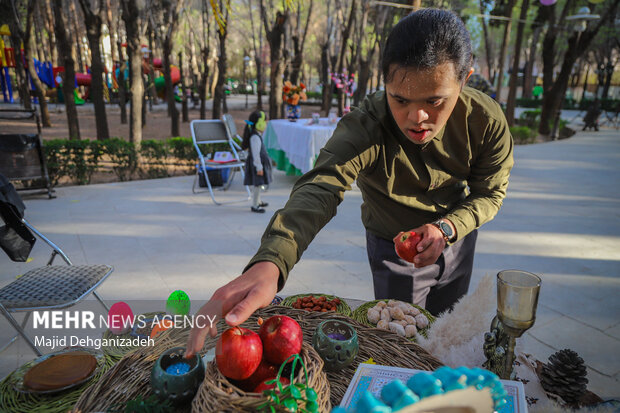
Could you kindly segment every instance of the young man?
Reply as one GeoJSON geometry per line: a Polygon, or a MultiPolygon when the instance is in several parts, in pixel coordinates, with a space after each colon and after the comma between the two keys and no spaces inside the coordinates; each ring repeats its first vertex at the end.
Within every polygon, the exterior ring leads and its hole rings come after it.
{"type": "MultiPolygon", "coordinates": [[[[199,314],[225,316],[228,324],[237,325],[246,320],[256,309],[266,306],[283,286],[290,271],[319,230],[334,216],[346,190],[355,180],[363,195],[362,219],[367,231],[367,249],[372,272],[376,298],[393,298],[422,305],[435,314],[450,308],[467,291],[472,270],[477,227],[494,218],[504,199],[512,164],[512,139],[502,110],[492,99],[480,92],[464,86],[471,72],[471,47],[468,33],[460,19],[449,11],[426,9],[410,14],[395,26],[386,43],[382,66],[386,90],[369,95],[360,107],[342,119],[329,142],[321,151],[314,168],[298,180],[285,207],[275,213],[262,238],[261,247],[240,276],[216,291],[211,300],[200,309],[199,314]],[[393,239],[402,231],[412,230],[423,235],[413,266],[395,254],[393,239]]],[[[193,329],[188,345],[188,355],[201,349],[208,331],[214,336],[218,332],[213,329],[193,329]]]]}

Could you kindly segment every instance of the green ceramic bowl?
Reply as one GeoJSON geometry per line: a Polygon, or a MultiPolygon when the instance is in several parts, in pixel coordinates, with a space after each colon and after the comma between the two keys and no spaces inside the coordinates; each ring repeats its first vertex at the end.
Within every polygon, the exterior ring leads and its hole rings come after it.
{"type": "Polygon", "coordinates": [[[175,347],[164,352],[159,358],[153,367],[151,373],[151,384],[153,393],[162,400],[170,400],[173,404],[178,405],[186,403],[192,400],[204,378],[205,372],[205,367],[199,354],[197,354],[189,360],[184,358],[185,347],[175,347]],[[189,364],[189,371],[183,374],[177,375],[167,373],[166,370],[169,366],[179,362],[183,362],[189,364]]]}
{"type": "Polygon", "coordinates": [[[337,371],[351,364],[357,355],[359,348],[358,337],[354,328],[349,324],[345,322],[337,320],[325,320],[318,325],[313,336],[313,346],[325,363],[325,369],[329,371],[337,371]]]}

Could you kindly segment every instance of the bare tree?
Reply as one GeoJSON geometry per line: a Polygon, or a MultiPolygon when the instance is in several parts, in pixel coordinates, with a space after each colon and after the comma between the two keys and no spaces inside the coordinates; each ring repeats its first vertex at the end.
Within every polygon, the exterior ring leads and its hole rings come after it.
{"type": "Polygon", "coordinates": [[[79,121],[74,98],[75,64],[71,51],[71,46],[66,28],[66,23],[63,11],[62,0],[54,0],[53,7],[55,32],[57,43],[59,57],[61,58],[65,68],[62,86],[64,97],[70,139],[80,139],[79,121]]]}
{"type": "Polygon", "coordinates": [[[140,12],[136,0],[121,0],[122,12],[122,17],[124,22],[127,35],[127,50],[129,58],[130,83],[131,93],[130,120],[130,135],[129,140],[137,145],[141,145],[142,135],[142,109],[144,88],[142,74],[142,59],[139,24],[140,12]]]}
{"type": "Polygon", "coordinates": [[[363,5],[363,15],[358,29],[357,40],[358,46],[356,52],[357,59],[352,59],[357,65],[357,88],[354,93],[353,100],[353,105],[358,106],[361,101],[367,94],[367,88],[371,72],[371,62],[377,49],[379,39],[378,34],[381,31],[386,19],[386,13],[377,11],[375,14],[374,28],[373,33],[369,35],[366,31],[366,27],[368,22],[371,9],[369,1],[365,1],[363,5]]]}
{"type": "Polygon", "coordinates": [[[52,9],[51,0],[45,0],[44,9],[45,13],[44,13],[46,29],[48,34],[49,46],[50,50],[51,62],[53,66],[58,66],[58,56],[56,44],[54,25],[54,21],[52,9]]]}
{"type": "Polygon", "coordinates": [[[521,48],[525,26],[525,22],[529,5],[529,0],[522,0],[521,8],[515,43],[515,48],[514,52],[512,69],[509,81],[509,91],[507,101],[506,116],[509,126],[514,126],[514,115],[516,103],[517,78],[519,73],[521,48]]]}
{"type": "Polygon", "coordinates": [[[299,81],[300,73],[303,62],[303,55],[305,48],[306,39],[309,25],[312,14],[313,4],[313,0],[306,2],[308,6],[305,24],[302,28],[301,21],[302,10],[301,7],[301,3],[299,1],[296,16],[296,26],[292,38],[294,55],[291,62],[292,70],[290,76],[290,80],[292,84],[297,85],[299,81]]]}
{"type": "Polygon", "coordinates": [[[202,70],[201,75],[199,95],[200,101],[200,119],[206,119],[206,99],[209,74],[209,68],[208,59],[210,51],[210,20],[208,17],[208,13],[207,0],[202,0],[202,26],[201,49],[202,70]]]}
{"type": "Polygon", "coordinates": [[[277,10],[273,25],[269,24],[265,7],[264,0],[260,0],[260,9],[267,40],[270,46],[270,60],[271,68],[270,75],[269,116],[270,119],[277,119],[281,117],[282,109],[282,91],[283,87],[282,80],[285,65],[283,59],[283,47],[287,21],[289,16],[287,7],[282,11],[277,10]]]}
{"type": "MultiPolygon", "coordinates": [[[[222,106],[225,105],[225,94],[224,85],[226,78],[227,65],[226,46],[226,40],[228,35],[229,29],[228,25],[229,21],[229,5],[230,0],[223,0],[228,4],[224,4],[222,0],[219,0],[219,9],[223,11],[219,21],[218,40],[219,40],[218,71],[218,75],[213,98],[212,118],[217,119],[221,118],[222,112],[222,106]]],[[[224,113],[228,111],[224,106],[224,113]]]]}
{"type": "MultiPolygon", "coordinates": [[[[489,38],[489,30],[487,22],[485,18],[481,18],[480,21],[483,29],[483,33],[485,48],[485,53],[487,69],[487,77],[492,83],[494,80],[494,76],[492,72],[493,62],[492,55],[493,53],[492,48],[492,44],[489,38]]],[[[479,0],[479,5],[481,14],[485,15],[487,11],[486,8],[489,0],[479,0]]]]}
{"type": "Polygon", "coordinates": [[[96,13],[91,7],[90,0],[79,0],[84,15],[86,27],[86,32],[89,44],[91,55],[91,79],[90,98],[94,105],[97,139],[104,140],[109,138],[109,133],[104,96],[104,87],[103,78],[104,66],[101,54],[100,44],[102,31],[102,24],[103,20],[102,15],[105,11],[103,0],[98,0],[98,4],[96,13]]]}
{"type": "Polygon", "coordinates": [[[257,31],[255,28],[254,17],[254,11],[252,7],[252,0],[248,0],[249,19],[250,21],[252,36],[252,45],[254,53],[254,59],[256,67],[257,95],[257,107],[259,110],[263,109],[262,95],[263,95],[265,86],[263,80],[263,66],[262,55],[261,57],[263,42],[262,27],[259,19],[257,31]]]}
{"type": "MultiPolygon", "coordinates": [[[[2,8],[6,14],[7,17],[11,16],[13,17],[8,19],[12,37],[14,34],[24,46],[24,52],[28,73],[34,86],[34,90],[38,100],[42,118],[43,127],[50,127],[51,123],[42,83],[39,78],[36,72],[32,52],[32,38],[33,24],[35,12],[36,0],[30,0],[27,2],[26,17],[26,27],[24,31],[22,28],[22,20],[21,13],[22,5],[16,1],[12,1],[12,7],[8,8],[3,6],[2,8]]],[[[30,96],[26,99],[30,102],[30,96]]]]}
{"type": "Polygon", "coordinates": [[[533,80],[533,69],[536,61],[538,45],[541,33],[542,33],[544,20],[546,20],[545,13],[546,7],[539,6],[535,20],[532,24],[533,32],[530,41],[530,47],[527,60],[524,66],[523,90],[522,97],[525,98],[532,98],[533,80]]]}
{"type": "Polygon", "coordinates": [[[179,136],[180,132],[179,117],[179,111],[177,110],[174,95],[174,87],[171,75],[171,60],[173,49],[173,39],[178,26],[179,16],[184,4],[184,0],[161,0],[161,10],[154,10],[155,6],[151,3],[149,12],[153,23],[154,33],[162,45],[163,65],[166,95],[169,116],[171,117],[171,136],[179,136]],[[154,12],[157,12],[158,18],[155,20],[154,12]]]}
{"type": "MultiPolygon", "coordinates": [[[[111,48],[112,56],[117,56],[119,74],[117,78],[118,88],[118,93],[120,112],[120,120],[121,124],[127,124],[127,113],[126,108],[127,94],[125,77],[126,65],[125,57],[123,53],[122,38],[120,31],[120,24],[122,17],[122,13],[119,14],[118,20],[114,20],[112,13],[112,5],[110,0],[106,0],[106,8],[108,24],[115,39],[115,42],[111,37],[111,42],[113,45],[111,48]],[[117,55],[113,52],[116,48],[117,55]]],[[[113,66],[113,72],[115,69],[113,66]]]]}
{"type": "Polygon", "coordinates": [[[21,44],[23,40],[24,32],[21,25],[21,22],[16,10],[20,6],[16,6],[14,2],[5,1],[0,4],[0,11],[2,11],[3,20],[8,21],[10,32],[10,38],[15,57],[15,69],[17,80],[17,87],[21,103],[25,109],[32,109],[27,75],[21,48],[21,44]]]}
{"type": "MultiPolygon", "coordinates": [[[[336,74],[341,75],[344,69],[345,55],[347,51],[347,45],[355,19],[357,0],[352,0],[351,7],[347,23],[342,32],[342,39],[340,45],[340,50],[336,68],[336,74]]],[[[345,92],[344,87],[337,88],[338,116],[343,116],[345,101],[345,92]]]]}
{"type": "Polygon", "coordinates": [[[504,30],[502,46],[500,52],[500,56],[498,66],[496,92],[496,100],[499,102],[501,98],[501,93],[506,55],[509,43],[512,23],[512,11],[517,0],[508,0],[506,8],[504,17],[508,18],[505,23],[504,30]]]}
{"type": "Polygon", "coordinates": [[[566,91],[574,63],[588,48],[593,39],[604,25],[609,25],[613,22],[620,0],[613,0],[609,6],[600,12],[601,17],[599,21],[583,31],[574,31],[567,40],[567,48],[558,73],[554,80],[555,66],[553,60],[554,53],[559,32],[565,20],[567,13],[571,8],[573,0],[567,0],[560,18],[556,22],[555,13],[556,4],[550,6],[549,26],[543,44],[545,52],[543,56],[543,100],[541,112],[541,118],[538,131],[542,136],[548,136],[551,131],[551,121],[555,119],[553,123],[557,126],[557,114],[561,107],[566,91]]]}

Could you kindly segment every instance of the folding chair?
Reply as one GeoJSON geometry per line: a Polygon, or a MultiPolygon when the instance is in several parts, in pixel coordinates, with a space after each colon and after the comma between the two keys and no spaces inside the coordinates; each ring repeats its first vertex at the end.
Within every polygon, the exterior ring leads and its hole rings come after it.
{"type": "MultiPolygon", "coordinates": [[[[204,172],[204,176],[208,190],[213,201],[217,205],[247,201],[251,199],[251,193],[249,187],[245,186],[247,197],[242,199],[230,201],[220,202],[216,200],[213,186],[209,179],[207,172],[208,168],[218,170],[229,169],[230,172],[227,181],[221,189],[226,191],[230,186],[237,170],[241,172],[243,178],[245,162],[240,159],[236,146],[228,129],[223,120],[193,120],[190,125],[193,143],[198,155],[200,168],[204,172]],[[201,146],[214,144],[223,143],[228,144],[234,158],[232,161],[221,163],[206,159],[202,151],[201,146]]],[[[196,185],[198,181],[198,169],[194,182],[192,190],[196,193],[196,185]]]]}
{"type": "Polygon", "coordinates": [[[222,119],[227,129],[229,135],[232,139],[234,145],[238,152],[240,160],[245,161],[247,155],[247,151],[243,150],[240,145],[243,140],[243,138],[238,134],[234,119],[231,114],[223,114],[222,119]]]}
{"type": "Polygon", "coordinates": [[[25,333],[24,329],[32,311],[39,310],[62,309],[74,305],[92,293],[103,306],[107,313],[109,309],[95,290],[112,272],[113,268],[107,265],[74,265],[62,250],[23,218],[24,205],[14,188],[4,176],[0,175],[0,246],[13,261],[26,261],[35,242],[34,234],[52,248],[51,256],[46,266],[31,270],[2,288],[0,288],[0,312],[19,333],[13,337],[0,350],[3,351],[21,335],[37,355],[42,354],[29,336],[25,333]],[[13,316],[14,312],[27,312],[21,326],[13,316]],[[51,266],[57,254],[63,259],[68,266],[51,266]]]}

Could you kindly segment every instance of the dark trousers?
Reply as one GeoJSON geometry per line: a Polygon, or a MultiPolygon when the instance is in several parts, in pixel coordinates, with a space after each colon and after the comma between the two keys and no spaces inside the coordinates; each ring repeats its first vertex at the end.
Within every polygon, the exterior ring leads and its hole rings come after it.
{"type": "Polygon", "coordinates": [[[373,277],[375,299],[394,299],[415,304],[425,308],[433,314],[437,315],[451,308],[458,300],[467,293],[472,273],[477,231],[476,229],[464,238],[445,248],[436,263],[422,268],[416,268],[410,263],[402,259],[396,254],[393,242],[376,236],[366,231],[368,257],[373,277]]]}

